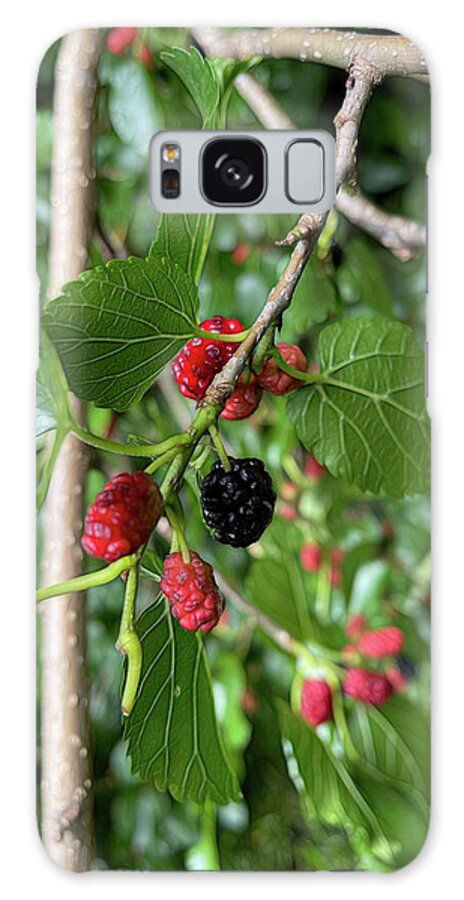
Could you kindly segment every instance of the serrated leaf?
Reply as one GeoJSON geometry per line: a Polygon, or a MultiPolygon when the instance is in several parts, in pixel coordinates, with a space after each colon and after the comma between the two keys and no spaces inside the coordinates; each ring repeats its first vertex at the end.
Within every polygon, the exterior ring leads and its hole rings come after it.
{"type": "Polygon", "coordinates": [[[161,594],[157,601],[141,614],[136,626],[142,647],[143,661],[140,686],[134,708],[126,723],[125,732],[133,769],[143,780],[152,780],[159,791],[168,790],[176,800],[183,802],[189,800],[202,804],[208,800],[221,804],[240,798],[238,782],[227,757],[217,725],[209,673],[202,641],[199,636],[183,631],[171,615],[166,601],[161,594]]]}
{"type": "Polygon", "coordinates": [[[193,335],[196,327],[198,300],[196,288],[190,277],[170,261],[156,258],[115,260],[84,273],[79,279],[66,285],[61,296],[48,304],[43,316],[44,325],[58,352],[71,389],[79,398],[92,401],[97,405],[124,411],[141,397],[159,374],[193,335]]]}
{"type": "Polygon", "coordinates": [[[428,723],[421,711],[405,698],[395,695],[382,709],[359,703],[354,705],[348,720],[351,735],[355,746],[362,758],[362,764],[365,769],[387,779],[413,799],[428,819],[429,787],[430,729],[428,723]]]}
{"type": "Polygon", "coordinates": [[[198,284],[202,271],[213,228],[215,215],[207,213],[203,213],[199,215],[189,214],[161,214],[155,240],[150,248],[149,258],[161,258],[166,257],[179,266],[188,274],[195,284],[198,284]]]}
{"type": "Polygon", "coordinates": [[[325,328],[320,336],[319,351],[321,366],[321,381],[295,392],[289,399],[287,409],[301,441],[331,473],[376,494],[386,493],[396,497],[428,490],[430,474],[430,448],[429,425],[425,404],[424,359],[409,328],[401,323],[378,318],[357,318],[336,323],[325,328]]]}
{"type": "Polygon", "coordinates": [[[194,101],[199,111],[205,128],[211,128],[214,117],[217,111],[220,100],[220,87],[214,71],[208,59],[202,56],[196,48],[188,49],[174,48],[160,52],[161,60],[179,77],[194,101]]]}
{"type": "Polygon", "coordinates": [[[343,760],[334,756],[330,749],[303,720],[295,715],[283,704],[279,702],[279,715],[289,771],[298,790],[304,795],[313,816],[328,825],[344,827],[349,834],[361,829],[368,833],[375,841],[378,854],[385,862],[394,863],[395,848],[377,815],[374,807],[365,797],[343,760]]]}

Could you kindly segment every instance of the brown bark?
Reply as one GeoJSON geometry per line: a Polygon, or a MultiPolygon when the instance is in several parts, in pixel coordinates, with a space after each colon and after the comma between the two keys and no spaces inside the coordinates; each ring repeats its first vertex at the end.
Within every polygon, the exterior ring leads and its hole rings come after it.
{"type": "Polygon", "coordinates": [[[270,58],[291,58],[346,69],[355,58],[362,58],[384,75],[410,77],[423,81],[428,81],[427,65],[418,47],[406,37],[394,34],[360,34],[354,31],[338,31],[327,28],[283,28],[279,27],[246,31],[224,31],[219,34],[217,29],[193,29],[193,34],[208,55],[244,59],[255,56],[270,58]]]}
{"type": "MultiPolygon", "coordinates": [[[[41,825],[43,842],[51,858],[64,868],[75,871],[90,869],[92,857],[92,785],[86,657],[86,623],[83,594],[73,594],[46,601],[41,607],[42,669],[41,742],[41,825]]],[[[96,90],[96,74],[103,38],[102,31],[89,29],[72,33],[63,39],[56,65],[54,107],[54,147],[52,160],[51,219],[51,239],[49,265],[49,296],[54,298],[66,281],[76,278],[87,265],[87,249],[93,218],[93,182],[95,175],[93,156],[93,124],[96,90]]],[[[50,484],[45,508],[43,574],[46,583],[54,583],[80,574],[82,557],[79,542],[82,520],[82,488],[86,465],[86,451],[76,438],[69,436],[62,446],[50,484]]],[[[77,415],[83,413],[76,401],[77,415]]]]}

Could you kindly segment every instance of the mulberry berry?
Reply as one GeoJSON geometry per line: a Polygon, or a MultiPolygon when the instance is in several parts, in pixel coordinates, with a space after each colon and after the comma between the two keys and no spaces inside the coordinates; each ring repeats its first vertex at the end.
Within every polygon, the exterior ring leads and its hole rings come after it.
{"type": "Polygon", "coordinates": [[[311,725],[316,726],[332,718],[332,695],[331,690],[327,682],[321,679],[305,680],[303,687],[301,699],[301,714],[311,725]]]}
{"type": "Polygon", "coordinates": [[[247,418],[255,412],[260,402],[263,392],[254,378],[248,382],[240,378],[232,395],[228,398],[220,417],[229,420],[241,420],[247,418]]]}
{"type": "Polygon", "coordinates": [[[401,629],[393,626],[389,626],[366,632],[362,635],[359,641],[359,651],[365,656],[374,659],[379,659],[390,656],[394,656],[400,653],[404,644],[404,635],[401,629]]]}
{"type": "Polygon", "coordinates": [[[234,459],[230,458],[231,469],[227,472],[220,461],[214,463],[209,473],[202,481],[200,487],[201,501],[205,522],[213,531],[214,536],[219,542],[236,547],[246,547],[258,540],[272,519],[276,498],[271,479],[260,460],[254,458],[234,459]]]}
{"type": "MultiPolygon", "coordinates": [[[[265,362],[262,371],[257,377],[258,382],[262,388],[271,393],[278,396],[283,395],[302,386],[303,382],[293,377],[278,367],[277,361],[273,357],[268,357],[265,362]]],[[[289,365],[299,371],[303,372],[307,370],[307,361],[305,355],[298,346],[279,342],[276,346],[284,360],[289,365]]]]}
{"type": "Polygon", "coordinates": [[[170,602],[172,615],[186,631],[195,632],[199,629],[206,633],[212,630],[217,624],[224,610],[224,600],[218,589],[214,577],[212,566],[201,558],[196,552],[190,550],[190,562],[185,562],[180,552],[171,553],[165,560],[162,577],[160,583],[161,589],[170,602]]]}
{"type": "Polygon", "coordinates": [[[315,572],[319,570],[322,558],[320,549],[318,545],[313,543],[307,543],[301,548],[300,555],[300,561],[303,568],[309,572],[315,572]]]}
{"type": "Polygon", "coordinates": [[[82,541],[83,548],[91,556],[101,558],[108,562],[112,562],[136,550],[146,542],[163,509],[162,496],[156,483],[145,472],[137,471],[133,473],[122,473],[107,483],[103,491],[98,494],[93,504],[87,510],[82,541]]]}
{"type": "MultiPolygon", "coordinates": [[[[217,341],[200,337],[193,337],[184,347],[172,363],[172,371],[180,390],[183,395],[198,402],[202,399],[215,376],[223,367],[238,347],[238,343],[217,341]]],[[[205,331],[224,334],[236,334],[244,330],[243,324],[237,319],[218,316],[201,323],[200,328],[205,331]]]]}
{"type": "Polygon", "coordinates": [[[106,44],[109,52],[115,55],[122,55],[126,49],[132,46],[137,34],[138,28],[119,27],[111,30],[108,35],[106,44]]]}
{"type": "Polygon", "coordinates": [[[376,673],[360,668],[349,668],[344,679],[343,688],[344,692],[349,696],[360,701],[377,706],[384,704],[391,696],[393,688],[388,678],[384,675],[376,673]]]}

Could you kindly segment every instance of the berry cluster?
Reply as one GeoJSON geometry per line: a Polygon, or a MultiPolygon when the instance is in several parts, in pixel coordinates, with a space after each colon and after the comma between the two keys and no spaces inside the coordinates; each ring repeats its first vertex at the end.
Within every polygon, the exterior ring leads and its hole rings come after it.
{"type": "MultiPolygon", "coordinates": [[[[302,547],[300,551],[300,561],[302,568],[311,573],[317,572],[320,568],[324,559],[324,555],[319,545],[312,542],[307,542],[302,547]]],[[[335,547],[330,552],[329,557],[330,561],[329,574],[330,582],[332,586],[337,587],[342,583],[342,574],[341,567],[344,557],[344,552],[341,548],[335,547]]]]}
{"type": "MultiPolygon", "coordinates": [[[[393,692],[402,692],[406,683],[406,677],[403,670],[405,661],[400,656],[397,660],[397,666],[388,668],[385,672],[375,671],[359,666],[350,666],[345,673],[342,684],[343,694],[363,703],[379,706],[387,702],[393,692]]],[[[372,660],[378,660],[398,655],[402,650],[404,642],[404,635],[400,628],[390,626],[366,631],[366,619],[361,613],[349,618],[346,628],[346,633],[354,643],[346,646],[343,652],[348,655],[358,654],[372,660]]],[[[324,679],[309,679],[304,682],[301,696],[300,709],[302,715],[313,727],[332,719],[332,693],[329,685],[324,679]]]]}
{"type": "Polygon", "coordinates": [[[149,69],[153,64],[153,58],[149,47],[143,43],[139,43],[137,39],[139,29],[135,28],[119,27],[111,30],[107,36],[106,47],[111,54],[118,56],[123,56],[126,52],[134,48],[136,58],[149,69]]]}
{"type": "MultiPolygon", "coordinates": [[[[344,647],[344,653],[348,656],[359,655],[370,661],[389,660],[395,656],[395,664],[389,666],[382,675],[362,668],[350,669],[347,676],[348,682],[348,689],[344,686],[345,692],[351,696],[366,702],[375,702],[364,700],[371,690],[375,693],[382,683],[387,699],[392,691],[403,692],[407,683],[407,677],[402,670],[404,662],[400,656],[404,646],[404,632],[396,626],[385,626],[374,629],[368,629],[366,619],[363,614],[355,614],[349,618],[346,627],[346,633],[351,642],[344,647]],[[388,682],[389,687],[384,683],[388,682]]],[[[408,671],[411,678],[412,671],[408,671]]]]}
{"type": "Polygon", "coordinates": [[[227,472],[220,460],[214,463],[209,473],[202,481],[200,487],[201,502],[205,523],[212,529],[215,539],[222,543],[237,547],[246,547],[258,540],[272,519],[276,498],[271,479],[260,460],[253,458],[234,459],[229,458],[230,470],[227,472]]]}
{"type": "MultiPolygon", "coordinates": [[[[201,401],[214,378],[221,370],[238,347],[238,343],[221,341],[210,338],[195,337],[188,342],[172,363],[173,376],[182,394],[190,399],[201,401]]],[[[256,375],[252,372],[241,376],[221,415],[227,420],[240,420],[248,417],[257,409],[264,390],[276,395],[281,396],[301,386],[301,382],[279,368],[275,359],[268,356],[260,373],[256,375]]],[[[236,319],[217,316],[201,323],[200,328],[204,331],[227,335],[244,331],[244,325],[236,319]]],[[[307,371],[307,360],[299,347],[280,342],[277,347],[285,362],[295,369],[302,372],[307,371]]]]}
{"type": "Polygon", "coordinates": [[[136,550],[146,542],[163,509],[163,501],[158,486],[146,473],[138,471],[133,473],[121,473],[105,485],[104,490],[98,494],[93,504],[89,506],[85,520],[82,546],[89,555],[112,562],[136,550]]]}

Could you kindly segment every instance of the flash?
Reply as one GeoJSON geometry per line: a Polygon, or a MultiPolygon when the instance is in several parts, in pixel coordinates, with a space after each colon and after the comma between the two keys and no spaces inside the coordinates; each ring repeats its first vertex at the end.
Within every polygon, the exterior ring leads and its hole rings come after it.
{"type": "Polygon", "coordinates": [[[173,163],[178,161],[180,157],[180,153],[179,146],[175,144],[165,144],[162,149],[162,158],[164,162],[169,163],[173,163]]]}

